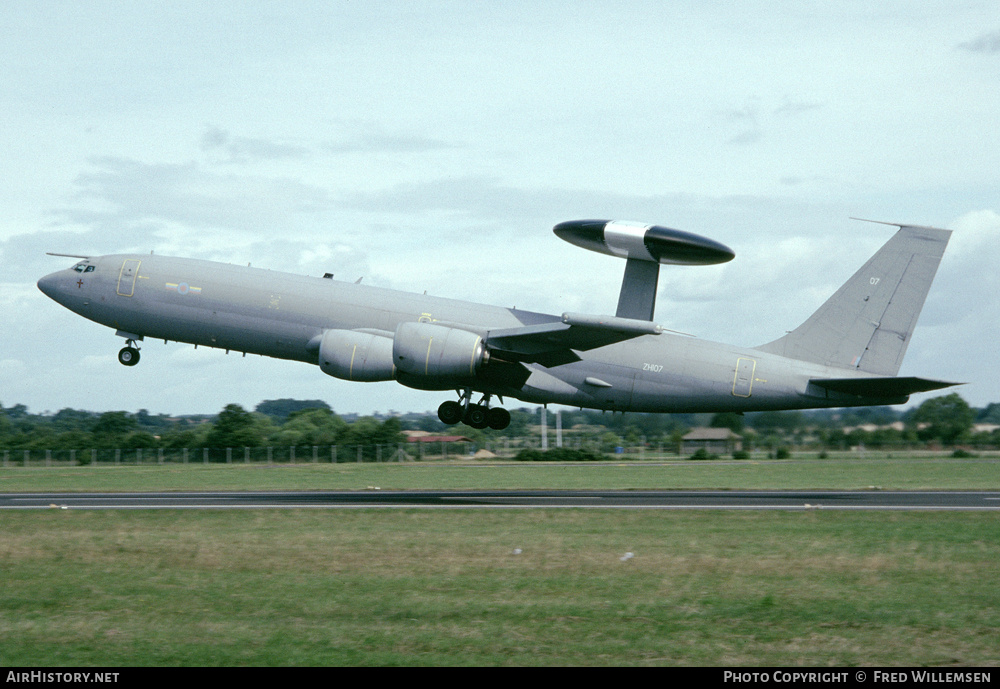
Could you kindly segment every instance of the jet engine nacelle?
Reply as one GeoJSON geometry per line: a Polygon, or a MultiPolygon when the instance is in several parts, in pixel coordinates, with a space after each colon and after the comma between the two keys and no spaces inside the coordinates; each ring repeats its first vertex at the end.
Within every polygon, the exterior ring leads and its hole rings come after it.
{"type": "Polygon", "coordinates": [[[367,382],[392,380],[396,374],[393,364],[393,340],[387,337],[362,332],[347,330],[329,330],[324,332],[319,346],[319,365],[323,372],[334,377],[350,381],[360,381],[367,382]]]}
{"type": "Polygon", "coordinates": [[[399,325],[393,339],[392,355],[393,363],[402,372],[419,377],[469,379],[475,377],[477,370],[489,359],[482,337],[472,332],[424,322],[407,322],[399,325]]]}

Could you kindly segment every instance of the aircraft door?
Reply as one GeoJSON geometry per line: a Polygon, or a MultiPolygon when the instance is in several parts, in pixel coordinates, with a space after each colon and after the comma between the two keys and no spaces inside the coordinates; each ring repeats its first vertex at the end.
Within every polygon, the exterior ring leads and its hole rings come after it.
{"type": "Polygon", "coordinates": [[[125,259],[121,269],[117,289],[117,294],[121,296],[125,296],[129,297],[133,296],[135,283],[141,261],[137,259],[125,259]]]}
{"type": "Polygon", "coordinates": [[[737,362],[732,391],[733,395],[739,397],[750,397],[751,395],[756,363],[755,359],[743,358],[738,358],[737,362]]]}

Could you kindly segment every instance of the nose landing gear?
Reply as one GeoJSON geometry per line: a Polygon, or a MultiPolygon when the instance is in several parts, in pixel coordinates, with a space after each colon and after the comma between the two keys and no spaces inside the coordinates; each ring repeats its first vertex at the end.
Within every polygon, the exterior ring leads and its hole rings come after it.
{"type": "Polygon", "coordinates": [[[132,339],[126,339],[126,346],[119,351],[118,355],[118,359],[120,363],[126,366],[134,366],[140,361],[140,353],[135,341],[132,339]]]}
{"type": "Polygon", "coordinates": [[[485,394],[479,404],[471,404],[472,390],[467,390],[461,394],[459,401],[447,401],[441,404],[438,410],[439,420],[448,425],[452,425],[462,422],[471,427],[478,429],[491,428],[495,430],[504,430],[510,423],[511,418],[509,412],[502,408],[489,408],[490,394],[485,394]]]}

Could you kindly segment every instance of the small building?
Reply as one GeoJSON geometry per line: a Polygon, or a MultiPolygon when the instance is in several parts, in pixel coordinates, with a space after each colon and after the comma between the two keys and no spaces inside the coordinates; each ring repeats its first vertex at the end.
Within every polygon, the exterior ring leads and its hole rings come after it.
{"type": "Polygon", "coordinates": [[[681,448],[681,455],[691,455],[701,449],[710,454],[729,454],[742,449],[742,437],[728,428],[695,428],[682,437],[681,448]]]}

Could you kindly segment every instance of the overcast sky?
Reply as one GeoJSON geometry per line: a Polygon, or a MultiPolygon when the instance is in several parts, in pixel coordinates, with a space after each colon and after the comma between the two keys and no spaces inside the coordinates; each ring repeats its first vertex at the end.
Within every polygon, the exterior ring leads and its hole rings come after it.
{"type": "Polygon", "coordinates": [[[709,236],[733,248],[738,257],[722,267],[662,267],[656,321],[706,339],[753,346],[774,339],[802,322],[894,232],[891,227],[851,221],[853,216],[955,229],[900,374],[969,382],[958,391],[975,407],[1000,400],[1000,240],[1000,12],[995,1],[695,2],[50,2],[6,2],[0,12],[0,142],[3,152],[0,199],[0,404],[27,404],[32,413],[65,408],[213,414],[232,401],[251,408],[265,398],[325,399],[337,412],[428,411],[450,396],[409,390],[394,383],[351,384],[323,375],[317,367],[147,340],[140,365],[128,370],[115,360],[123,340],[59,306],[36,290],[37,278],[73,263],[44,252],[91,254],[152,251],[338,278],[545,312],[614,313],[624,264],[561,242],[550,228],[568,218],[616,218],[656,223],[709,236]]]}

